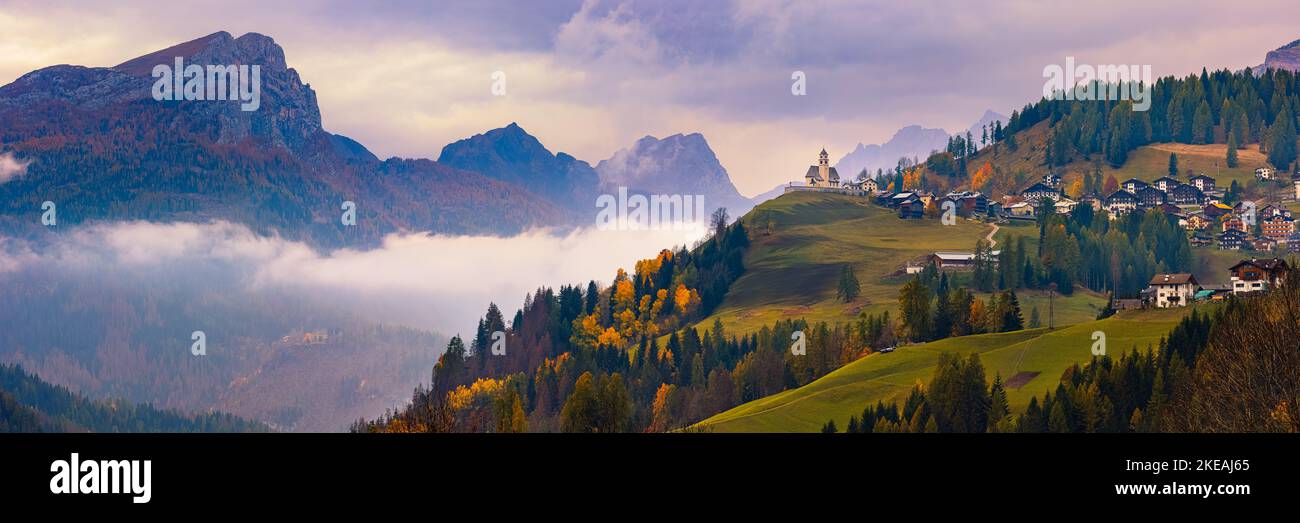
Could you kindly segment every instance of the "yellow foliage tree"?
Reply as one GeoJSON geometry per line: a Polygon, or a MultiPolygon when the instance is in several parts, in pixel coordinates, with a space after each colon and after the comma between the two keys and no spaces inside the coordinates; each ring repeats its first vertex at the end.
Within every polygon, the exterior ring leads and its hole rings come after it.
{"type": "Polygon", "coordinates": [[[969,322],[972,327],[979,329],[983,327],[987,322],[985,306],[982,300],[978,299],[974,299],[971,303],[970,307],[969,322]]]}
{"type": "Polygon", "coordinates": [[[921,189],[920,184],[921,168],[913,168],[904,172],[904,187],[907,189],[921,189]]]}
{"type": "Polygon", "coordinates": [[[979,191],[984,191],[993,180],[995,173],[992,164],[986,161],[975,172],[972,176],[971,183],[972,190],[979,191]]]}
{"type": "Polygon", "coordinates": [[[1077,176],[1071,181],[1067,188],[1066,193],[1072,197],[1077,198],[1081,196],[1083,192],[1083,180],[1082,176],[1077,176]]]}
{"type": "Polygon", "coordinates": [[[671,414],[669,401],[673,393],[676,389],[675,385],[665,383],[660,385],[656,392],[655,397],[652,403],[652,419],[650,430],[654,432],[663,432],[670,429],[673,422],[671,414]]]}
{"type": "Polygon", "coordinates": [[[598,345],[617,347],[623,347],[623,338],[620,334],[619,331],[612,327],[608,327],[598,338],[598,345]]]}

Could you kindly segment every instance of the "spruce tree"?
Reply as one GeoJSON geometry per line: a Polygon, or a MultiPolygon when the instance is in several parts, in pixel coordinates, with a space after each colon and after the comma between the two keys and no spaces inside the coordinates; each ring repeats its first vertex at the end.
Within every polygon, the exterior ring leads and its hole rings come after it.
{"type": "Polygon", "coordinates": [[[852,266],[845,264],[841,269],[837,292],[837,297],[846,303],[851,302],[860,294],[860,285],[853,270],[852,266]]]}
{"type": "Polygon", "coordinates": [[[1297,158],[1296,140],[1297,136],[1295,117],[1289,106],[1285,106],[1269,131],[1268,155],[1270,163],[1277,169],[1286,170],[1297,158]]]}
{"type": "Polygon", "coordinates": [[[1212,113],[1207,102],[1202,101],[1195,111],[1193,118],[1193,136],[1192,143],[1197,144],[1213,143],[1213,131],[1214,129],[1212,113]]]}
{"type": "Polygon", "coordinates": [[[1229,131],[1227,138],[1227,145],[1225,162],[1227,167],[1234,168],[1238,166],[1238,155],[1237,151],[1238,147],[1238,140],[1235,131],[1229,131]]]}
{"type": "Polygon", "coordinates": [[[1007,395],[1001,379],[1000,373],[996,373],[993,383],[990,388],[989,399],[989,404],[988,427],[990,432],[997,432],[1001,430],[1000,424],[1010,416],[1010,410],[1007,395]]]}

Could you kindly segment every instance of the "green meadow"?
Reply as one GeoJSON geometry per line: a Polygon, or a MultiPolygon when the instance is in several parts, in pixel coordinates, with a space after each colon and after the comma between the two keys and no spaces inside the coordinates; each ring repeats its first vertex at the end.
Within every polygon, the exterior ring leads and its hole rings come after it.
{"type": "MultiPolygon", "coordinates": [[[[747,272],[735,282],[721,305],[698,325],[709,326],[717,317],[731,333],[753,332],[778,320],[803,318],[811,322],[825,321],[832,324],[855,319],[859,313],[877,314],[887,310],[896,315],[898,290],[909,276],[899,274],[908,262],[936,251],[973,251],[976,242],[990,234],[991,225],[961,218],[954,226],[944,226],[937,220],[900,220],[894,212],[874,205],[863,198],[834,194],[802,192],[787,194],[758,206],[746,218],[753,240],[745,260],[747,272]],[[853,303],[844,303],[835,296],[841,266],[852,265],[861,287],[861,294],[853,303]]],[[[1057,325],[1094,319],[1105,298],[1095,294],[1081,292],[1069,297],[1056,296],[1054,303],[1057,325]]],[[[1033,306],[1038,306],[1046,326],[1047,294],[1031,291],[1020,297],[1026,320],[1033,306]]],[[[1033,239],[1036,245],[1037,229],[1027,228],[1033,239]]],[[[1009,237],[1000,231],[995,239],[1009,237]]]]}
{"type": "Polygon", "coordinates": [[[827,420],[834,419],[839,426],[845,426],[850,416],[860,414],[864,407],[879,401],[901,403],[915,383],[929,383],[941,352],[952,352],[963,356],[978,353],[990,379],[999,373],[1006,382],[1018,376],[1008,388],[1008,398],[1014,412],[1022,410],[1031,397],[1055,389],[1063,373],[1076,363],[1083,364],[1091,359],[1095,332],[1104,333],[1108,354],[1114,355],[1134,349],[1143,350],[1156,346],[1188,309],[1125,312],[1103,320],[1095,320],[1053,330],[1042,328],[1013,332],[952,338],[924,344],[899,347],[895,352],[872,354],[845,366],[807,385],[741,405],[703,421],[696,427],[713,432],[816,432],[827,420]]]}

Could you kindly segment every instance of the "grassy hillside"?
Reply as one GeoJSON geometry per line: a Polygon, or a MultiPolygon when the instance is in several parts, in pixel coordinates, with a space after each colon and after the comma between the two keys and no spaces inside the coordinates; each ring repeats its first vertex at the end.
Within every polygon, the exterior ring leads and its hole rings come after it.
{"type": "MultiPolygon", "coordinates": [[[[894,212],[869,203],[864,198],[833,194],[801,192],[782,195],[755,208],[746,218],[753,240],[745,259],[746,273],[734,283],[722,304],[698,325],[708,326],[718,317],[730,333],[752,332],[781,319],[804,318],[811,322],[824,321],[832,323],[854,319],[861,310],[873,315],[887,310],[896,315],[898,289],[908,278],[896,274],[908,261],[939,250],[969,251],[992,230],[990,225],[962,219],[956,225],[944,226],[937,220],[900,220],[894,212]],[[836,288],[840,269],[843,264],[851,264],[861,285],[862,295],[851,304],[836,299],[836,288]],[[769,221],[773,224],[769,234],[766,227],[769,221]]],[[[1073,297],[1056,299],[1058,324],[1089,320],[1096,316],[1095,306],[1105,302],[1103,297],[1080,292],[1073,297]]],[[[1022,300],[1026,317],[1033,306],[1038,305],[1045,321],[1047,295],[1030,292],[1022,300]]],[[[1036,242],[1038,230],[1030,228],[1025,231],[1036,242]]],[[[1007,238],[1010,233],[999,232],[997,238],[1007,238]]]]}
{"type": "Polygon", "coordinates": [[[925,344],[903,347],[892,353],[870,355],[833,372],[808,385],[744,404],[703,421],[698,425],[707,430],[722,432],[815,432],[830,418],[843,427],[850,416],[859,414],[866,405],[882,401],[902,401],[915,382],[928,383],[941,352],[952,352],[962,355],[978,352],[990,378],[997,372],[1008,382],[1008,396],[1013,412],[1023,409],[1030,397],[1054,389],[1064,371],[1073,365],[1090,360],[1093,332],[1100,331],[1106,334],[1108,352],[1114,355],[1136,347],[1142,350],[1155,345],[1188,311],[1184,309],[1169,310],[1128,312],[1103,320],[1087,322],[1050,331],[1044,328],[1016,332],[951,338],[925,344]]]}

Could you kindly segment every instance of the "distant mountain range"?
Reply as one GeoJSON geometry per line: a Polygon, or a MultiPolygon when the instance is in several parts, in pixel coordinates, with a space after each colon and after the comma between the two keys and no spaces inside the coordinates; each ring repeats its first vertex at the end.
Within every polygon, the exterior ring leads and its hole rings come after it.
{"type": "MultiPolygon", "coordinates": [[[[0,230],[19,235],[38,232],[41,204],[47,200],[57,204],[59,225],[112,220],[225,220],[246,224],[262,234],[274,233],[324,246],[376,244],[388,232],[412,230],[459,234],[512,234],[534,226],[572,223],[572,211],[521,184],[427,160],[379,159],[354,140],[322,130],[315,93],[286,63],[283,51],[271,38],[251,32],[238,38],[219,32],[110,67],[54,66],[35,71],[0,89],[0,150],[26,164],[26,173],[0,184],[0,230]],[[235,101],[155,101],[151,94],[153,65],[171,65],[176,56],[193,65],[260,64],[262,85],[259,109],[244,112],[235,101]],[[357,226],[348,228],[339,223],[344,201],[356,203],[357,226]]],[[[587,183],[596,184],[588,166],[587,183]]]]}
{"type": "Polygon", "coordinates": [[[107,67],[52,66],[29,73],[0,89],[0,152],[26,172],[8,173],[0,184],[0,230],[16,235],[37,236],[42,201],[55,202],[60,225],[119,220],[198,221],[221,219],[245,224],[259,233],[280,235],[327,247],[377,244],[384,234],[405,230],[455,234],[513,234],[537,226],[572,226],[590,223],[597,193],[626,186],[634,192],[705,194],[708,207],[726,206],[737,217],[753,205],[738,193],[701,134],[644,138],[601,163],[600,170],[563,152],[553,153],[515,123],[446,145],[437,159],[380,159],[355,140],[323,130],[315,92],[287,64],[283,49],[270,38],[253,32],[238,38],[219,32],[107,67]],[[152,95],[154,66],[172,66],[178,56],[188,65],[258,64],[261,68],[260,108],[244,112],[236,101],[156,101],[152,95]],[[356,203],[358,226],[349,228],[339,223],[344,201],[356,203]]]}
{"type": "MultiPolygon", "coordinates": [[[[945,149],[950,135],[946,130],[935,128],[925,128],[918,125],[911,125],[898,130],[885,144],[874,144],[866,145],[859,143],[856,148],[840,159],[835,166],[841,177],[855,178],[864,169],[874,173],[878,169],[893,170],[900,158],[914,158],[923,162],[933,151],[945,149]]],[[[969,128],[960,132],[964,133],[969,131],[975,140],[979,140],[984,126],[996,121],[1006,122],[1008,117],[987,109],[984,114],[969,128]]]]}

